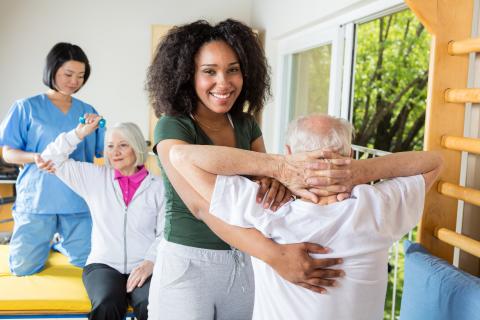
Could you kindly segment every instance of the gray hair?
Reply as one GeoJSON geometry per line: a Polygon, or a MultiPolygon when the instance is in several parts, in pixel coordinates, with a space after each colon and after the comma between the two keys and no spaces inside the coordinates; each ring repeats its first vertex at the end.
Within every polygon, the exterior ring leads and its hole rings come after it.
{"type": "MultiPolygon", "coordinates": [[[[107,149],[107,137],[114,132],[118,132],[127,142],[133,150],[135,154],[136,158],[136,166],[144,165],[147,159],[148,151],[146,142],[144,137],[139,127],[135,123],[127,122],[122,123],[118,123],[111,127],[107,129],[105,136],[104,155],[106,155],[107,149]]],[[[109,157],[105,157],[105,164],[111,168],[111,164],[108,158],[109,157]]]]}
{"type": "Polygon", "coordinates": [[[319,149],[326,149],[337,150],[342,156],[349,156],[351,151],[351,143],[353,131],[353,126],[348,121],[344,119],[322,114],[315,114],[313,115],[300,117],[290,123],[287,133],[286,139],[286,143],[291,149],[292,153],[304,152],[319,149]]]}

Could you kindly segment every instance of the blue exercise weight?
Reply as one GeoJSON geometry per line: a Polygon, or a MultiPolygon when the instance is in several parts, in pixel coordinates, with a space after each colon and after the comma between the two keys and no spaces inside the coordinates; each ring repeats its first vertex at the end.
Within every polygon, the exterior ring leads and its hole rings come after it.
{"type": "MultiPolygon", "coordinates": [[[[102,118],[99,122],[99,126],[100,128],[104,128],[106,124],[106,120],[102,118]]],[[[85,124],[85,119],[82,115],[80,118],[79,116],[79,122],[83,124],[85,124]]]]}

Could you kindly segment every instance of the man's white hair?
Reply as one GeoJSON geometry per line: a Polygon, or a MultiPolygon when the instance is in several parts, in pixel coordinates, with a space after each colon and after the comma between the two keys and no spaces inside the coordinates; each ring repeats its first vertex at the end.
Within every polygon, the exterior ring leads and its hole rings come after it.
{"type": "Polygon", "coordinates": [[[134,123],[128,122],[118,123],[111,127],[107,129],[105,136],[104,152],[105,160],[105,164],[111,168],[111,164],[109,160],[106,156],[107,152],[108,138],[114,132],[118,132],[127,142],[133,150],[135,154],[136,158],[136,166],[144,165],[147,159],[148,154],[147,145],[144,137],[142,133],[140,128],[134,123]]]}
{"type": "Polygon", "coordinates": [[[353,127],[349,122],[344,119],[322,114],[313,114],[315,115],[303,116],[298,118],[290,123],[287,133],[286,139],[286,143],[290,148],[292,153],[304,152],[319,149],[324,149],[334,150],[345,156],[350,156],[353,127]]]}

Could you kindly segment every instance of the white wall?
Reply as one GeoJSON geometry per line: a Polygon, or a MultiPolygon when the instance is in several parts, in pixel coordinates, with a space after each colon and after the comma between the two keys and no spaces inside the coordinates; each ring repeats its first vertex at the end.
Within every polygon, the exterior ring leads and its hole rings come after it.
{"type": "MultiPolygon", "coordinates": [[[[261,31],[265,32],[265,49],[268,60],[272,69],[272,82],[273,96],[269,104],[267,105],[263,114],[263,124],[262,129],[268,152],[275,152],[274,143],[276,138],[274,133],[275,125],[281,125],[275,123],[276,113],[281,112],[275,103],[280,95],[279,89],[276,80],[278,71],[278,42],[295,33],[299,33],[311,27],[325,22],[355,9],[375,1],[373,0],[338,0],[334,1],[324,0],[259,0],[253,2],[252,19],[252,25],[261,31]]],[[[281,130],[286,130],[286,128],[281,128],[281,130]]]]}
{"type": "Polygon", "coordinates": [[[92,66],[92,75],[85,87],[76,96],[90,103],[111,123],[122,121],[133,121],[141,126],[146,135],[148,131],[148,100],[143,86],[150,57],[150,25],[155,24],[180,24],[203,18],[215,22],[231,17],[241,20],[264,33],[266,54],[272,69],[272,80],[273,98],[265,108],[263,130],[267,148],[271,151],[275,123],[271,122],[275,115],[275,97],[279,95],[276,83],[277,42],[287,36],[369,3],[374,0],[338,0],[334,2],[323,0],[205,0],[201,1],[187,0],[141,0],[137,1],[123,0],[85,0],[81,1],[63,0],[0,0],[0,120],[4,117],[8,109],[16,99],[30,96],[46,90],[41,81],[45,56],[54,43],[61,41],[67,41],[80,45],[88,55],[92,66]]]}
{"type": "Polygon", "coordinates": [[[252,0],[204,0],[200,1],[188,0],[84,0],[80,1],[66,0],[0,0],[0,119],[3,119],[12,103],[17,99],[37,94],[46,90],[41,81],[45,56],[56,42],[65,41],[80,45],[87,55],[92,66],[92,74],[84,88],[76,96],[93,105],[111,123],[123,121],[133,121],[141,126],[144,134],[148,134],[148,116],[149,108],[144,86],[145,77],[150,58],[151,36],[150,25],[155,24],[181,24],[204,18],[215,23],[230,17],[251,24],[252,0]]]}

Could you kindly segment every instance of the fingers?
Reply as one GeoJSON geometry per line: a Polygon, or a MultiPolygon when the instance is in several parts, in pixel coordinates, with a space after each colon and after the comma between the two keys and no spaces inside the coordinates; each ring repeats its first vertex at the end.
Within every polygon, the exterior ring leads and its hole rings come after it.
{"type": "Polygon", "coordinates": [[[310,192],[315,194],[318,196],[323,197],[327,197],[332,195],[336,195],[340,193],[346,193],[347,190],[348,192],[348,187],[347,187],[343,185],[332,185],[330,186],[320,187],[316,187],[308,189],[309,191],[310,192]]]}
{"type": "Polygon", "coordinates": [[[347,179],[351,178],[352,175],[350,170],[344,168],[340,169],[336,169],[332,168],[331,169],[317,170],[307,170],[306,175],[307,173],[307,179],[310,177],[327,177],[335,179],[347,179]]]}
{"type": "Polygon", "coordinates": [[[350,193],[346,192],[342,193],[337,194],[337,201],[342,201],[346,199],[350,198],[350,193]]]}
{"type": "MultiPolygon", "coordinates": [[[[308,274],[308,278],[311,279],[316,279],[331,280],[336,278],[340,278],[344,276],[345,276],[345,272],[343,270],[331,269],[316,269],[314,270],[308,274]]],[[[323,286],[328,286],[328,284],[324,283],[320,284],[323,286]]]]}
{"type": "Polygon", "coordinates": [[[303,281],[297,284],[305,288],[315,292],[323,294],[327,292],[326,287],[334,287],[338,286],[339,282],[331,278],[336,278],[344,276],[344,272],[340,270],[330,270],[328,269],[324,270],[320,269],[316,270],[310,274],[310,278],[303,281]]]}
{"type": "MultiPolygon", "coordinates": [[[[295,198],[292,193],[288,189],[284,187],[284,194],[283,199],[280,200],[277,207],[281,207],[285,204],[294,199],[296,199],[295,198]]],[[[274,203],[274,207],[276,204],[277,203],[274,203]]]]}
{"type": "Polygon", "coordinates": [[[54,173],[55,171],[54,165],[52,161],[50,160],[48,161],[47,161],[43,167],[43,171],[44,170],[50,173],[54,173]]]}
{"type": "MultiPolygon", "coordinates": [[[[270,188],[268,190],[263,206],[266,209],[272,207],[272,205],[276,199],[277,195],[280,191],[279,187],[280,187],[280,183],[279,182],[275,180],[271,180],[270,188]]],[[[284,190],[281,191],[282,192],[281,199],[283,198],[284,190]]],[[[272,210],[274,210],[273,207],[272,210]]]]}
{"type": "Polygon", "coordinates": [[[85,125],[97,125],[98,123],[102,118],[102,117],[96,114],[90,114],[86,113],[85,115],[84,113],[85,125]]]}
{"type": "Polygon", "coordinates": [[[36,165],[40,169],[46,171],[50,173],[54,173],[55,172],[55,168],[53,162],[50,160],[46,161],[38,154],[34,157],[36,165]]]}
{"type": "Polygon", "coordinates": [[[273,199],[270,209],[275,212],[280,206],[280,202],[281,204],[285,199],[286,188],[279,182],[275,180],[273,180],[272,185],[271,185],[267,195],[267,200],[269,199],[270,195],[274,196],[273,199]]]}
{"type": "Polygon", "coordinates": [[[261,203],[263,199],[263,207],[266,209],[270,208],[272,211],[276,211],[279,207],[290,200],[289,196],[285,199],[286,192],[287,189],[278,181],[274,179],[265,177],[258,181],[260,187],[257,193],[257,197],[256,199],[257,203],[261,203]]]}
{"type": "Polygon", "coordinates": [[[142,287],[145,282],[147,278],[146,276],[142,276],[140,279],[140,281],[138,283],[137,287],[142,287]]]}
{"type": "Polygon", "coordinates": [[[143,262],[138,266],[133,269],[128,278],[126,286],[127,292],[131,292],[137,287],[142,287],[148,278],[149,278],[153,271],[153,262],[146,260],[143,262]]]}
{"type": "Polygon", "coordinates": [[[315,193],[309,192],[311,191],[304,189],[300,189],[302,190],[296,190],[295,193],[298,196],[304,199],[310,200],[311,202],[316,203],[318,202],[318,197],[315,193]]]}
{"type": "Polygon", "coordinates": [[[271,179],[269,178],[262,178],[257,182],[260,186],[260,187],[257,193],[257,197],[256,199],[257,203],[261,203],[269,189],[271,183],[271,179]]]}
{"type": "Polygon", "coordinates": [[[126,288],[127,293],[132,292],[138,284],[140,280],[140,278],[136,269],[134,269],[128,278],[126,288]]]}
{"type": "Polygon", "coordinates": [[[313,259],[311,267],[314,269],[326,268],[329,267],[338,265],[343,263],[343,259],[339,258],[327,258],[323,259],[313,259]]]}
{"type": "Polygon", "coordinates": [[[304,166],[308,169],[317,170],[338,169],[344,168],[347,166],[351,163],[351,159],[349,158],[341,158],[337,159],[319,159],[307,161],[304,166]]]}
{"type": "Polygon", "coordinates": [[[304,281],[304,283],[308,283],[310,285],[318,287],[333,287],[337,286],[338,281],[337,281],[333,279],[312,278],[311,279],[304,281]]]}
{"type": "Polygon", "coordinates": [[[348,189],[348,178],[344,177],[334,178],[335,177],[317,176],[310,176],[312,177],[308,177],[305,181],[307,185],[314,187],[321,187],[337,185],[343,187],[343,190],[340,190],[340,192],[349,190],[348,189]],[[342,183],[346,182],[345,185],[342,183]]]}
{"type": "Polygon", "coordinates": [[[340,201],[337,198],[337,194],[335,194],[333,195],[321,197],[319,202],[316,204],[322,205],[326,205],[334,203],[340,201]]]}
{"type": "Polygon", "coordinates": [[[304,248],[308,253],[325,254],[332,252],[330,251],[332,250],[327,247],[325,247],[315,243],[304,243],[304,248]]]}
{"type": "Polygon", "coordinates": [[[93,132],[99,127],[99,123],[102,118],[102,117],[96,114],[85,114],[83,117],[85,121],[81,123],[77,126],[76,131],[77,135],[82,139],[87,136],[93,132]]]}
{"type": "Polygon", "coordinates": [[[348,159],[348,157],[342,156],[340,153],[340,149],[332,149],[328,150],[322,149],[312,151],[308,152],[308,156],[311,158],[322,159],[329,159],[333,160],[340,159],[348,159]]]}
{"type": "Polygon", "coordinates": [[[315,292],[321,294],[325,294],[327,292],[325,288],[321,287],[314,286],[304,282],[300,283],[297,283],[298,285],[307,289],[315,292]]]}

